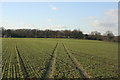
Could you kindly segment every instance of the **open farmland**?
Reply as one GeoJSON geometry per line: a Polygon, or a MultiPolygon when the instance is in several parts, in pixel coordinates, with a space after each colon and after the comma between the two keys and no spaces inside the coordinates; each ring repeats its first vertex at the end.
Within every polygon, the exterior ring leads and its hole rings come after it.
{"type": "Polygon", "coordinates": [[[2,76],[3,80],[7,78],[21,79],[22,78],[30,79],[32,78],[36,79],[43,78],[117,78],[118,72],[118,44],[116,43],[109,42],[95,41],[89,40],[69,39],[64,39],[36,38],[3,38],[2,41],[2,76]]]}

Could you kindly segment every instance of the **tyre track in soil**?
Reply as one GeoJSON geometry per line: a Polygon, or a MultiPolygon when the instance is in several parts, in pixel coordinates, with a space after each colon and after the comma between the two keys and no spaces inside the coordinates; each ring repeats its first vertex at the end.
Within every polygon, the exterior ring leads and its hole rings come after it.
{"type": "Polygon", "coordinates": [[[28,77],[29,77],[25,67],[24,64],[24,63],[22,59],[18,49],[16,45],[15,49],[16,48],[17,55],[19,60],[20,65],[24,78],[24,79],[28,79],[28,77]]]}
{"type": "Polygon", "coordinates": [[[78,63],[79,62],[75,59],[77,58],[74,58],[74,57],[68,50],[64,44],[62,42],[62,44],[64,48],[64,49],[73,63],[75,66],[76,64],[76,68],[80,73],[80,75],[86,80],[94,80],[89,78],[91,78],[91,77],[84,69],[81,65],[82,64],[78,63]]]}
{"type": "Polygon", "coordinates": [[[80,53],[85,55],[82,55],[82,57],[86,57],[86,54],[88,59],[91,59],[99,62],[102,62],[102,63],[108,64],[108,65],[113,65],[115,61],[114,62],[112,62],[113,60],[110,59],[104,58],[103,57],[95,56],[95,55],[87,54],[88,53],[78,52],[78,51],[73,51],[73,50],[67,49],[72,52],[71,52],[73,55],[78,55],[78,56],[81,56],[80,54],[76,54],[74,52],[80,53]],[[108,61],[107,61],[108,60],[108,61]],[[106,61],[107,61],[107,62],[106,61]],[[111,62],[112,62],[112,63],[111,62]],[[109,63],[109,64],[108,64],[109,63]]]}
{"type": "Polygon", "coordinates": [[[2,79],[5,78],[7,78],[8,72],[8,70],[6,70],[9,66],[9,64],[10,60],[9,60],[11,56],[10,54],[9,57],[5,59],[5,62],[2,67],[2,79]]]}
{"type": "Polygon", "coordinates": [[[43,78],[47,79],[51,79],[55,77],[53,77],[54,71],[55,62],[56,56],[56,52],[58,44],[57,42],[56,45],[52,52],[52,54],[50,60],[48,64],[47,69],[43,76],[43,78]]]}
{"type": "Polygon", "coordinates": [[[93,60],[104,64],[105,65],[114,66],[118,66],[113,64],[115,63],[108,62],[107,60],[103,60],[98,58],[92,57],[90,56],[89,58],[87,55],[87,58],[86,56],[86,55],[75,54],[72,50],[71,52],[72,54],[77,56],[84,57],[85,57],[88,59],[91,60],[93,60]]]}

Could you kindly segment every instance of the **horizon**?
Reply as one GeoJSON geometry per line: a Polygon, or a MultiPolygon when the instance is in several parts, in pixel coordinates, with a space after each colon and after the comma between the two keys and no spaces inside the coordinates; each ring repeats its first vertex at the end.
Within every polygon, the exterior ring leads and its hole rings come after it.
{"type": "Polygon", "coordinates": [[[97,32],[99,31],[92,31],[89,33],[85,33],[79,29],[77,29],[69,30],[71,29],[67,30],[69,29],[60,30],[56,30],[52,29],[54,30],[50,29],[34,29],[36,28],[32,29],[28,28],[14,29],[7,29],[3,27],[0,27],[1,30],[2,28],[6,30],[14,30],[12,31],[19,30],[30,30],[43,31],[48,31],[46,30],[53,31],[61,31],[59,32],[64,31],[72,31],[76,30],[82,32],[84,36],[85,35],[87,34],[90,35],[93,33],[91,32],[96,32],[100,33],[100,35],[104,36],[107,32],[109,32],[113,34],[113,36],[120,36],[120,35],[116,35],[111,31],[107,30],[109,31],[105,31],[104,33],[97,32]]]}
{"type": "Polygon", "coordinates": [[[3,2],[1,3],[2,7],[2,13],[0,13],[2,16],[2,20],[0,26],[5,28],[6,29],[27,29],[35,29],[44,30],[48,29],[53,30],[71,30],[78,29],[82,31],[84,33],[90,33],[93,31],[97,31],[103,34],[104,32],[108,31],[108,30],[113,32],[114,35],[118,35],[118,3],[116,2],[3,2]]]}

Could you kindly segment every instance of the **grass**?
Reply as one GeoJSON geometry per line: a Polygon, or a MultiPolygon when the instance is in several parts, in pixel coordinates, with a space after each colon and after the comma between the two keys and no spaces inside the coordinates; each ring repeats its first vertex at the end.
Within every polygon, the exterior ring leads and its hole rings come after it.
{"type": "Polygon", "coordinates": [[[53,74],[54,78],[83,78],[79,72],[76,68],[76,67],[69,57],[64,48],[62,45],[63,42],[64,44],[72,55],[77,61],[85,70],[88,74],[94,78],[97,77],[102,78],[106,78],[117,77],[118,73],[117,70],[118,62],[117,64],[118,58],[118,44],[116,43],[111,42],[107,42],[91,40],[70,39],[65,39],[41,38],[3,38],[2,41],[2,65],[2,70],[3,78],[25,78],[24,74],[24,71],[21,66],[21,62],[19,60],[19,56],[23,61],[23,66],[25,66],[25,69],[28,76],[26,77],[29,78],[44,78],[48,69],[49,63],[53,55],[52,53],[57,42],[58,44],[58,45],[55,52],[56,55],[54,63],[54,70],[53,74]],[[19,51],[20,56],[17,55],[19,51]],[[17,52],[16,48],[17,46],[18,50],[17,52]]]}

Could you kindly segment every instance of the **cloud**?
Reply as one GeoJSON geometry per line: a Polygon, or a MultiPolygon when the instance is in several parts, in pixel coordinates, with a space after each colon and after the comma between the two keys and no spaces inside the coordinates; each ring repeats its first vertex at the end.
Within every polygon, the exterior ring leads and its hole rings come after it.
{"type": "Polygon", "coordinates": [[[55,6],[51,5],[49,5],[50,9],[55,11],[58,10],[60,9],[55,6]]]}
{"type": "Polygon", "coordinates": [[[96,18],[92,16],[89,16],[83,19],[87,20],[95,20],[96,18]]]}
{"type": "Polygon", "coordinates": [[[53,19],[49,18],[48,21],[49,22],[53,22],[53,19]]]}
{"type": "Polygon", "coordinates": [[[111,9],[105,12],[106,16],[113,17],[117,17],[118,13],[118,10],[116,9],[111,9]]]}
{"type": "Polygon", "coordinates": [[[112,28],[118,27],[118,10],[116,9],[112,9],[107,11],[106,11],[103,18],[99,19],[96,19],[92,21],[91,25],[95,27],[106,27],[107,29],[107,27],[111,28],[114,27],[112,28]]]}
{"type": "Polygon", "coordinates": [[[5,23],[9,23],[9,20],[4,20],[3,22],[5,23]]]}
{"type": "Polygon", "coordinates": [[[98,20],[94,20],[91,24],[93,26],[99,26],[100,25],[98,20]]]}
{"type": "Polygon", "coordinates": [[[54,7],[50,8],[53,10],[58,10],[60,8],[54,7]]]}
{"type": "Polygon", "coordinates": [[[103,33],[109,30],[110,31],[111,31],[116,35],[118,35],[118,15],[119,17],[118,13],[118,9],[110,9],[104,12],[102,17],[100,18],[98,18],[94,16],[89,16],[85,18],[84,19],[88,21],[88,22],[92,28],[93,29],[98,31],[102,33],[103,33]]]}
{"type": "Polygon", "coordinates": [[[23,28],[35,29],[37,27],[33,24],[23,24],[23,28]]]}
{"type": "Polygon", "coordinates": [[[49,26],[43,29],[47,29],[56,30],[63,30],[67,28],[68,27],[66,27],[63,25],[53,25],[49,26]]]}

